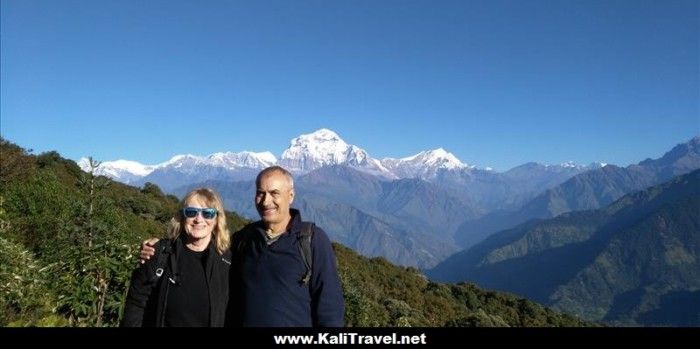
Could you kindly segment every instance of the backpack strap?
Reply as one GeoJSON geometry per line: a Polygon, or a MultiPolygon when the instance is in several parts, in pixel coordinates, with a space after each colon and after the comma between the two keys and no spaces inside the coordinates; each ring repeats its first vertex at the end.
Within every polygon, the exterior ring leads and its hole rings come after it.
{"type": "Polygon", "coordinates": [[[166,241],[162,241],[156,245],[156,255],[157,253],[156,263],[154,266],[154,273],[151,277],[149,281],[155,284],[158,280],[163,274],[167,263],[172,252],[172,244],[167,239],[166,241]]]}
{"type": "Polygon", "coordinates": [[[302,227],[301,231],[298,235],[298,247],[299,249],[306,268],[306,272],[300,280],[299,282],[304,285],[308,284],[311,278],[313,261],[312,260],[311,244],[311,240],[313,233],[315,229],[315,224],[312,222],[302,222],[302,227]]]}

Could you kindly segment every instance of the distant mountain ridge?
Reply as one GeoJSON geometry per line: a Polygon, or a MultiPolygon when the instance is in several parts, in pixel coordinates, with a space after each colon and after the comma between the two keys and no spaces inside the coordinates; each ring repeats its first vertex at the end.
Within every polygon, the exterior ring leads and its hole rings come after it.
{"type": "MultiPolygon", "coordinates": [[[[334,241],[338,241],[370,257],[383,256],[397,264],[430,268],[459,249],[453,240],[454,232],[464,220],[481,216],[486,211],[477,203],[446,190],[443,186],[420,179],[400,179],[391,181],[345,166],[336,165],[323,167],[299,176],[295,180],[296,200],[294,206],[300,205],[306,219],[311,219],[322,225],[334,241]]],[[[210,180],[203,182],[190,184],[177,188],[172,192],[181,196],[193,188],[202,186],[215,188],[221,194],[227,207],[253,219],[258,216],[253,204],[254,181],[232,181],[210,180]]]]}
{"type": "Polygon", "coordinates": [[[532,219],[550,218],[566,212],[595,209],[604,207],[628,193],[667,181],[676,176],[700,168],[700,135],[687,142],[677,145],[658,159],[648,159],[637,164],[623,168],[613,165],[608,165],[573,176],[562,183],[544,191],[514,211],[495,211],[474,220],[464,222],[455,234],[455,239],[464,249],[469,247],[491,234],[517,225],[532,219]]]}
{"type": "MultiPolygon", "coordinates": [[[[462,215],[470,215],[470,208],[457,199],[448,197],[432,184],[421,180],[401,180],[386,182],[375,176],[345,166],[331,166],[318,169],[295,178],[296,197],[292,206],[301,209],[303,219],[315,221],[327,231],[332,240],[342,243],[369,257],[383,256],[397,264],[429,268],[458,250],[451,238],[451,231],[442,222],[452,220],[452,230],[459,224],[462,215]],[[430,216],[421,212],[433,212],[430,216]]],[[[255,186],[253,181],[215,181],[211,180],[180,187],[174,191],[176,195],[182,195],[193,188],[202,186],[214,188],[220,193],[227,207],[251,218],[257,217],[253,202],[255,186]]]]}
{"type": "Polygon", "coordinates": [[[509,291],[594,321],[601,320],[617,324],[644,325],[700,326],[700,210],[700,169],[662,184],[624,196],[601,210],[572,212],[545,221],[531,221],[493,235],[471,248],[450,257],[430,271],[428,275],[439,280],[473,282],[487,288],[509,291]]]}
{"type": "MultiPolygon", "coordinates": [[[[433,182],[440,181],[439,173],[443,171],[469,172],[477,169],[475,166],[464,164],[451,153],[441,148],[421,152],[412,156],[398,159],[388,158],[379,160],[369,155],[367,151],[357,146],[348,144],[336,133],[331,130],[323,128],[309,134],[304,134],[291,140],[290,145],[278,159],[270,152],[219,152],[207,156],[185,155],[177,155],[164,163],[153,165],[145,165],[128,160],[104,161],[97,173],[128,184],[139,185],[149,182],[159,184],[166,192],[174,189],[176,181],[190,183],[197,181],[229,179],[238,180],[252,180],[251,175],[266,167],[277,164],[283,166],[297,175],[307,173],[322,167],[339,165],[348,167],[389,180],[405,178],[418,178],[433,182]]],[[[553,172],[558,172],[558,168],[576,168],[578,173],[588,168],[565,163],[561,165],[545,166],[553,172]]],[[[87,170],[86,158],[77,161],[83,170],[87,170]]]]}

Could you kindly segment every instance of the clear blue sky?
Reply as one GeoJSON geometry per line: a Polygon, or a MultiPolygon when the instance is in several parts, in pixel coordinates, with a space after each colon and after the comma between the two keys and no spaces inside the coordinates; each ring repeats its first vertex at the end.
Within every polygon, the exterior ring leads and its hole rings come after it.
{"type": "Polygon", "coordinates": [[[0,132],[2,136],[37,153],[53,149],[72,160],[89,154],[100,160],[130,159],[149,164],[161,162],[181,153],[204,155],[217,151],[268,150],[279,156],[293,137],[327,126],[349,142],[364,148],[374,157],[401,157],[442,146],[465,162],[482,167],[490,166],[500,171],[530,161],[554,164],[570,160],[583,164],[598,160],[625,166],[658,155],[700,133],[698,0],[510,1],[368,0],[298,1],[1,0],[1,86],[0,132]]]}

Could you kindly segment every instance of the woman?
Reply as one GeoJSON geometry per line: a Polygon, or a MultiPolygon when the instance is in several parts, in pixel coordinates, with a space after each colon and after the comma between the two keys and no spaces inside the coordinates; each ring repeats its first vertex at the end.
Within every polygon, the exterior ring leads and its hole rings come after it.
{"type": "Polygon", "coordinates": [[[224,326],[228,297],[228,282],[231,257],[230,247],[230,235],[226,225],[226,220],[222,201],[219,195],[210,189],[201,188],[192,191],[185,196],[176,215],[171,221],[167,239],[160,240],[156,246],[156,255],[144,264],[140,264],[132,275],[121,326],[128,327],[150,326],[165,327],[183,327],[224,326]]]}

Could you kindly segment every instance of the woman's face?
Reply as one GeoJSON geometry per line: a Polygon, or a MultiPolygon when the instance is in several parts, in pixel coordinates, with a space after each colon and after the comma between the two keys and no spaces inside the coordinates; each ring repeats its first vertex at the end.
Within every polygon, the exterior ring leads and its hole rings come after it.
{"type": "MultiPolygon", "coordinates": [[[[200,211],[193,217],[185,217],[184,225],[187,235],[192,239],[198,240],[210,237],[216,225],[217,219],[217,215],[214,215],[211,219],[204,218],[204,214],[200,211]]],[[[210,208],[199,197],[195,196],[186,202],[185,207],[200,208],[210,208]]]]}

